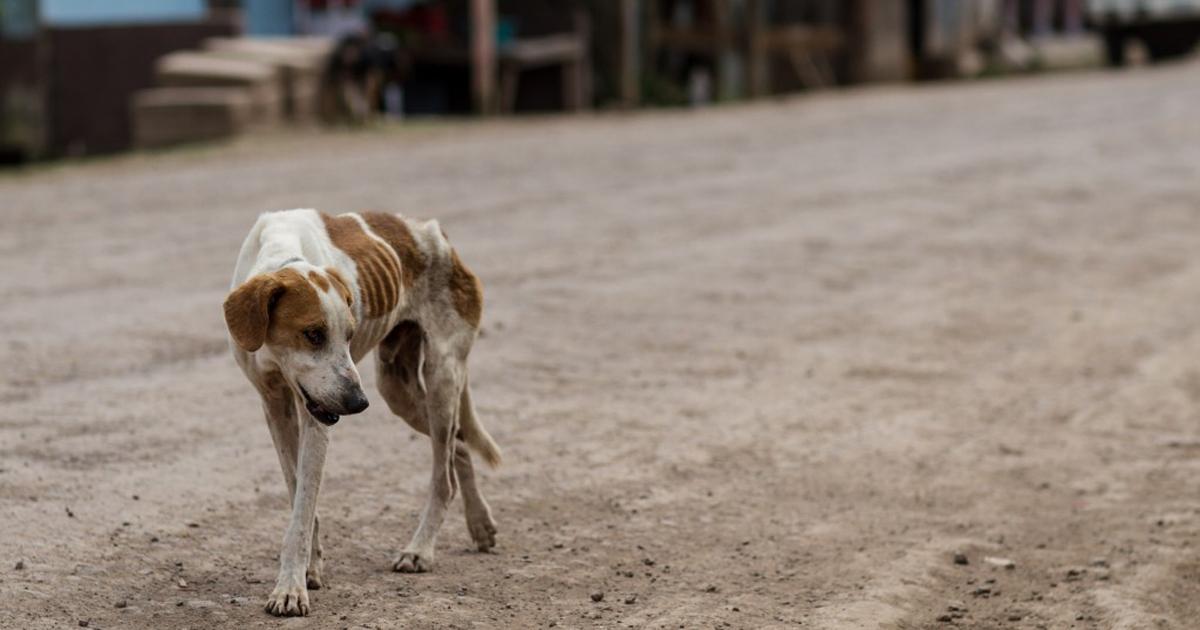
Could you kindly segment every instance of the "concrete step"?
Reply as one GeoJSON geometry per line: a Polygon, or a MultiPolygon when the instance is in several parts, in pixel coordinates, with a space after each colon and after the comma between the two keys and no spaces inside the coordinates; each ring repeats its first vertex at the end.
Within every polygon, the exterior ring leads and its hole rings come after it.
{"type": "Polygon", "coordinates": [[[317,102],[321,75],[328,55],[322,50],[311,46],[301,46],[290,43],[290,39],[278,38],[222,38],[210,38],[204,42],[205,53],[229,59],[249,61],[271,65],[277,71],[283,98],[282,113],[287,120],[297,123],[310,123],[316,121],[317,102]]]}
{"type": "Polygon", "coordinates": [[[207,52],[181,51],[162,56],[155,65],[158,85],[165,88],[179,87],[228,87],[243,89],[251,100],[254,122],[261,124],[275,124],[285,113],[286,94],[285,81],[278,69],[271,64],[261,61],[231,58],[207,52]]]}
{"type": "Polygon", "coordinates": [[[332,47],[320,47],[287,38],[214,37],[204,41],[203,47],[205,51],[222,53],[245,59],[258,60],[299,70],[305,70],[319,73],[323,67],[332,47]]]}
{"type": "Polygon", "coordinates": [[[156,75],[160,85],[172,87],[197,86],[253,86],[272,83],[276,78],[276,70],[270,63],[244,59],[236,59],[201,51],[180,51],[165,55],[156,62],[156,75]]]}
{"type": "Polygon", "coordinates": [[[255,126],[255,106],[248,89],[237,87],[170,87],[142,90],[135,94],[131,108],[135,146],[139,148],[155,148],[200,141],[208,141],[232,137],[255,126]]]}

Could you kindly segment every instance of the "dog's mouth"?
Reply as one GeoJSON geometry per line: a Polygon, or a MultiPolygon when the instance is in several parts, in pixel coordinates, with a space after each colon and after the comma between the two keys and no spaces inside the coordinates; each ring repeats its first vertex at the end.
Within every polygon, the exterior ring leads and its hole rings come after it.
{"type": "Polygon", "coordinates": [[[306,410],[316,419],[323,424],[327,426],[331,426],[337,423],[341,419],[339,415],[327,410],[319,404],[315,402],[305,389],[301,385],[300,389],[305,401],[306,410]]]}

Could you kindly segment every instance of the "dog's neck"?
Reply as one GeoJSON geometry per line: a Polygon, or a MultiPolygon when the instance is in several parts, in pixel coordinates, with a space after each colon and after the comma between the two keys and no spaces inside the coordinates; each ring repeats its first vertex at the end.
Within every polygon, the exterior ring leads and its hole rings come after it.
{"type": "Polygon", "coordinates": [[[280,270],[290,265],[295,263],[304,262],[304,259],[298,256],[294,256],[274,265],[274,270],[280,270]]]}
{"type": "Polygon", "coordinates": [[[311,237],[303,230],[297,230],[295,225],[266,225],[258,237],[258,251],[253,265],[254,273],[266,273],[276,271],[299,262],[313,262],[304,254],[313,249],[306,241],[311,237]]]}

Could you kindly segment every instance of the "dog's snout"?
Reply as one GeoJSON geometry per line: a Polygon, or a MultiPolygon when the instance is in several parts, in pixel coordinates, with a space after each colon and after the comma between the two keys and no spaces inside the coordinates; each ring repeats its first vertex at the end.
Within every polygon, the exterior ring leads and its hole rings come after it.
{"type": "Polygon", "coordinates": [[[360,386],[356,385],[347,391],[343,399],[343,407],[347,415],[360,413],[368,408],[369,403],[364,392],[360,386]]]}

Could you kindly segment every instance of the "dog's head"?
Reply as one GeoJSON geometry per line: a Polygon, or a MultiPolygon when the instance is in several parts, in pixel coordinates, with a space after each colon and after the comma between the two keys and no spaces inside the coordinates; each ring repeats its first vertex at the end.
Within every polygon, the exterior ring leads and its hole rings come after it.
{"type": "Polygon", "coordinates": [[[284,378],[303,398],[307,409],[314,418],[327,425],[335,424],[340,416],[359,413],[369,406],[350,352],[350,344],[355,328],[351,291],[336,270],[299,264],[274,272],[256,275],[232,291],[224,302],[224,314],[231,337],[240,348],[248,352],[266,352],[278,366],[284,378]]]}

